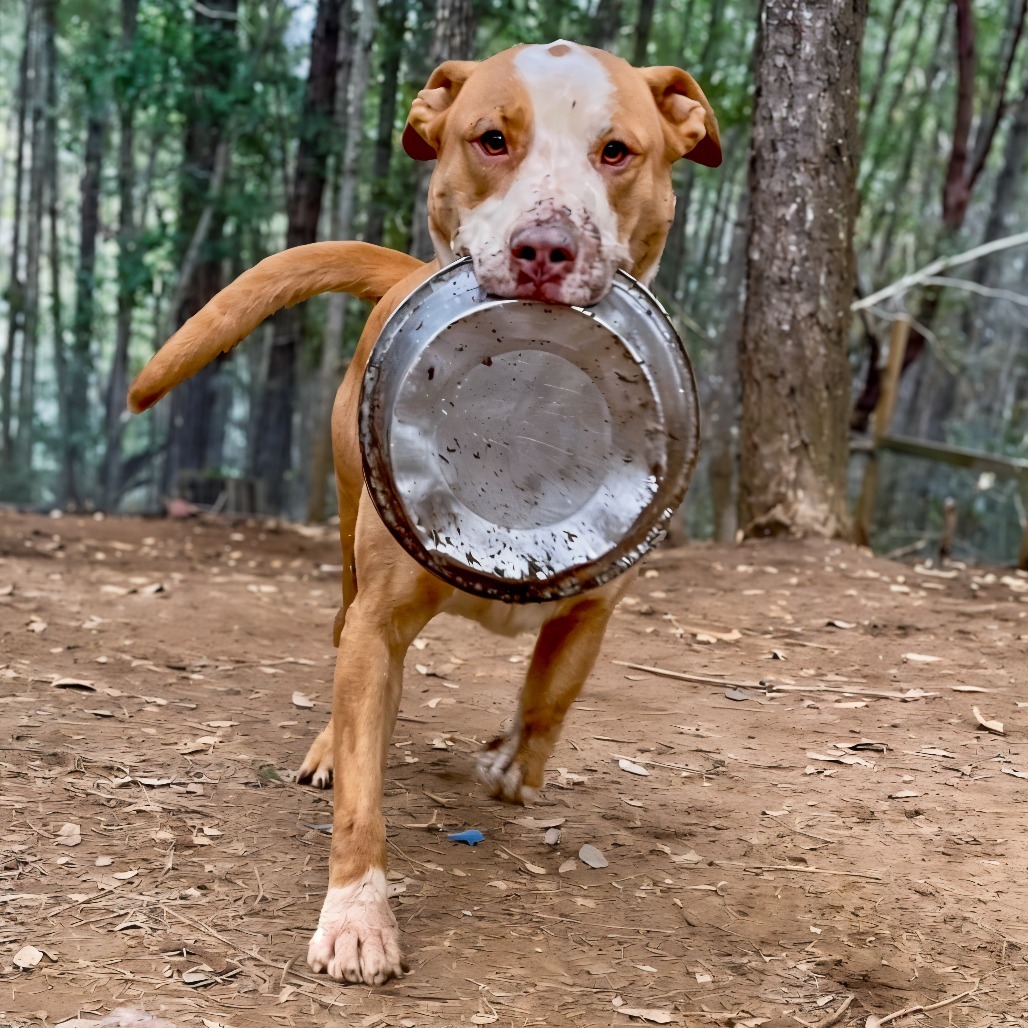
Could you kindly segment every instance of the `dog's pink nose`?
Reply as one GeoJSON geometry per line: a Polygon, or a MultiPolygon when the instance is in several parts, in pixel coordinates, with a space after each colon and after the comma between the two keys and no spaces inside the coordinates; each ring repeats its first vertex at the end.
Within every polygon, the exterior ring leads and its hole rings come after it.
{"type": "Polygon", "coordinates": [[[525,227],[515,232],[511,237],[510,248],[513,261],[519,272],[536,284],[558,281],[566,276],[574,266],[577,255],[577,245],[571,228],[559,222],[550,222],[525,227]]]}

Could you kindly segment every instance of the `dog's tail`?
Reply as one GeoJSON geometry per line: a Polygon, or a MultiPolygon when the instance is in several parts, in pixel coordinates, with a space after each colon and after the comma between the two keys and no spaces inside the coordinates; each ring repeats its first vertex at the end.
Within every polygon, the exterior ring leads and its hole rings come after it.
{"type": "Polygon", "coordinates": [[[267,257],[217,294],[164,344],[129,386],[128,407],[135,414],[150,408],[175,386],[197,373],[222,353],[230,350],[272,313],[324,292],[346,292],[370,301],[378,301],[395,284],[422,266],[423,262],[403,253],[362,242],[325,242],[299,246],[267,257]]]}

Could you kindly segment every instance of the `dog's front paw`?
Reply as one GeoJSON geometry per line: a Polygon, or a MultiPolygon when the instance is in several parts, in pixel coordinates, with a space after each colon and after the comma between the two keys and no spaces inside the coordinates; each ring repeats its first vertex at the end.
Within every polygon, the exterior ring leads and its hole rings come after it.
{"type": "Polygon", "coordinates": [[[392,978],[401,976],[406,969],[399,943],[399,930],[394,916],[389,906],[384,871],[372,868],[361,878],[346,886],[329,888],[323,906],[317,930],[310,943],[307,958],[309,967],[317,973],[324,972],[337,981],[381,985],[392,978]]]}
{"type": "Polygon", "coordinates": [[[331,722],[317,737],[311,745],[297,774],[297,780],[303,784],[311,784],[318,788],[326,789],[331,786],[333,774],[333,732],[331,722]]]}
{"type": "Polygon", "coordinates": [[[505,802],[530,806],[538,796],[539,787],[528,783],[521,745],[521,733],[513,733],[493,740],[479,756],[477,763],[478,778],[486,787],[492,796],[505,802]]]}

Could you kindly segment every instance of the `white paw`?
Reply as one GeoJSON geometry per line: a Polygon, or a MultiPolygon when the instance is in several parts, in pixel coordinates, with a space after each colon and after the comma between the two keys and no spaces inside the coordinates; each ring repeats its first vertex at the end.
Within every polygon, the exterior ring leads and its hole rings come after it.
{"type": "Polygon", "coordinates": [[[477,760],[478,778],[486,787],[491,795],[508,803],[531,805],[536,799],[540,790],[524,785],[524,769],[517,757],[520,740],[520,733],[512,733],[493,743],[494,748],[487,750],[480,754],[477,760]]]}
{"type": "Polygon", "coordinates": [[[382,870],[373,868],[356,881],[346,886],[329,888],[322,909],[317,930],[310,943],[307,958],[308,966],[317,973],[326,972],[330,978],[340,981],[381,985],[391,978],[402,976],[405,966],[400,948],[398,926],[388,903],[385,874],[382,870]]]}
{"type": "Polygon", "coordinates": [[[297,780],[302,784],[310,784],[317,788],[327,789],[332,785],[333,771],[333,757],[331,724],[322,731],[311,745],[297,774],[297,780]]]}

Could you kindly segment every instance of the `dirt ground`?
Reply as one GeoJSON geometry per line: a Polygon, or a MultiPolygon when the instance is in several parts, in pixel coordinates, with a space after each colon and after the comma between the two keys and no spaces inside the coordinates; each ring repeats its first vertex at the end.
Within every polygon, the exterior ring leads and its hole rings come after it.
{"type": "Polygon", "coordinates": [[[433,622],[412,650],[385,798],[396,905],[412,972],[387,988],[343,987],[309,973],[303,960],[326,882],[330,795],[288,781],[329,712],[338,552],[332,532],[251,522],[104,520],[1,514],[0,522],[0,1025],[51,1025],[77,1017],[93,1022],[118,1007],[183,1026],[596,1026],[665,1023],[684,1025],[1028,1026],[1028,576],[999,569],[930,569],[894,564],[837,544],[775,542],[730,549],[701,545],[659,552],[614,619],[599,664],[558,745],[541,802],[529,811],[485,799],[473,776],[475,750],[509,718],[532,639],[504,639],[452,619],[433,622]],[[609,865],[595,870],[578,858],[585,843],[601,850],[609,865]],[[469,827],[486,834],[474,849],[446,835],[469,827]],[[694,675],[676,680],[628,664],[694,675]]]}

